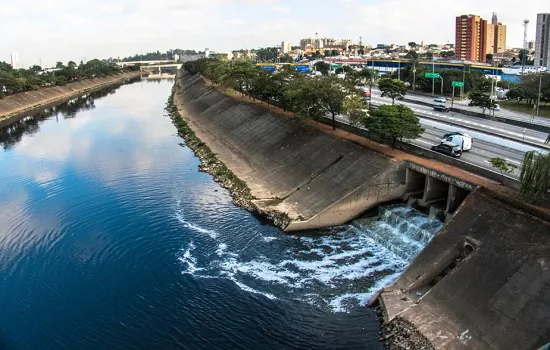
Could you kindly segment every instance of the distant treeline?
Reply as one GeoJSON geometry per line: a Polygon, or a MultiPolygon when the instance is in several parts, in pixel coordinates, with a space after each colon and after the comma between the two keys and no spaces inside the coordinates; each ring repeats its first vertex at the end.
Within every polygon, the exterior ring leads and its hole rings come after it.
{"type": "Polygon", "coordinates": [[[11,65],[5,62],[0,62],[0,98],[11,94],[33,90],[49,86],[62,86],[66,84],[86,79],[103,77],[126,71],[140,68],[138,67],[130,67],[122,69],[114,63],[110,63],[96,59],[83,63],[77,64],[73,61],[69,61],[66,66],[61,62],[57,62],[55,69],[44,70],[41,66],[35,65],[27,69],[13,69],[11,65]]]}

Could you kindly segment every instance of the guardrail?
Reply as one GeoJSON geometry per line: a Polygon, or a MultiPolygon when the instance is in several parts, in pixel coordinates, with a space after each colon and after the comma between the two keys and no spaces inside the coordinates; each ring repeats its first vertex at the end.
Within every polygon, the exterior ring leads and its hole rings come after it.
{"type": "MultiPolygon", "coordinates": [[[[550,133],[550,127],[538,124],[525,122],[526,121],[517,120],[501,117],[497,115],[493,116],[473,111],[453,107],[450,111],[454,112],[479,118],[489,120],[498,121],[507,124],[527,128],[541,132],[550,133]]],[[[418,100],[408,98],[404,97],[403,101],[420,105],[432,107],[434,106],[434,103],[418,100]]]]}
{"type": "MultiPolygon", "coordinates": [[[[396,149],[402,150],[408,153],[416,155],[424,158],[433,159],[476,174],[491,180],[501,183],[506,186],[519,191],[521,184],[518,180],[500,173],[460,160],[435,152],[425,148],[401,141],[396,142],[396,149]]],[[[341,121],[336,120],[336,127],[340,129],[348,131],[359,136],[368,138],[379,143],[381,138],[365,129],[350,125],[341,121]]],[[[332,119],[329,117],[324,117],[319,120],[321,123],[332,126],[332,119]]]]}

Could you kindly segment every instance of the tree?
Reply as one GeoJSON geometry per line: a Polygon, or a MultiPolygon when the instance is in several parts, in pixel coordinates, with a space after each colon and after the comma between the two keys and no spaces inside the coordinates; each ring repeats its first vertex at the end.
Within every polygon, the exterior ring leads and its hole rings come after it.
{"type": "Polygon", "coordinates": [[[401,81],[396,79],[386,78],[382,78],[378,84],[379,88],[382,92],[381,97],[390,97],[392,100],[392,106],[395,102],[395,99],[403,97],[407,91],[407,86],[401,81]]]}
{"type": "Polygon", "coordinates": [[[490,63],[494,60],[493,59],[494,55],[490,53],[486,54],[486,61],[490,63]]]}
{"type": "Polygon", "coordinates": [[[513,172],[517,169],[517,166],[511,163],[507,162],[504,158],[496,157],[497,158],[493,158],[489,159],[489,161],[493,167],[499,170],[503,174],[509,174],[513,172]]]}
{"type": "Polygon", "coordinates": [[[433,53],[432,52],[428,52],[426,55],[427,60],[428,59],[432,59],[433,57],[433,53]]]}
{"type": "Polygon", "coordinates": [[[550,186],[550,154],[545,154],[534,151],[530,151],[525,154],[523,161],[521,173],[519,178],[521,183],[520,192],[526,199],[535,202],[541,199],[547,193],[550,186]]]}
{"type": "Polygon", "coordinates": [[[64,68],[64,66],[62,62],[58,61],[57,63],[56,61],[56,65],[55,68],[60,69],[64,68]]]}
{"type": "Polygon", "coordinates": [[[525,49],[521,49],[518,54],[519,61],[522,66],[525,62],[525,65],[528,65],[528,57],[529,51],[525,49]]]}
{"type": "Polygon", "coordinates": [[[330,64],[325,62],[319,61],[320,62],[316,62],[314,66],[316,70],[321,72],[324,75],[328,75],[328,73],[330,69],[330,64]]]}
{"type": "Polygon", "coordinates": [[[482,108],[484,115],[487,108],[492,108],[496,107],[496,103],[491,98],[488,94],[483,93],[479,91],[472,91],[469,95],[471,102],[470,102],[472,106],[477,106],[482,108]]]}
{"type": "Polygon", "coordinates": [[[362,97],[356,94],[346,98],[344,102],[343,107],[344,114],[348,116],[349,120],[349,127],[350,127],[349,131],[351,134],[352,127],[357,126],[363,123],[368,114],[364,108],[365,106],[362,97]]]}
{"type": "Polygon", "coordinates": [[[410,60],[413,61],[418,61],[419,57],[418,53],[415,51],[411,51],[413,50],[409,51],[408,52],[405,57],[405,58],[410,60]]]}
{"type": "Polygon", "coordinates": [[[418,46],[416,42],[409,42],[408,45],[409,46],[414,48],[418,46]]]}
{"type": "Polygon", "coordinates": [[[414,139],[420,136],[424,131],[420,124],[419,119],[411,109],[403,105],[383,105],[372,111],[370,116],[365,119],[365,125],[369,131],[379,134],[383,139],[388,138],[392,140],[392,148],[395,148],[396,141],[404,138],[407,139],[414,139]]]}

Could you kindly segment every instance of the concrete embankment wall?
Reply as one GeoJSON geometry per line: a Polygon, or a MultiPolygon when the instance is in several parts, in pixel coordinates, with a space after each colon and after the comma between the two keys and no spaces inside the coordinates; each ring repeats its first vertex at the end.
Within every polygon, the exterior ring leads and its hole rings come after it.
{"type": "Polygon", "coordinates": [[[510,204],[495,198],[485,189],[477,189],[463,203],[453,218],[422,252],[394,285],[381,294],[380,298],[386,309],[388,318],[400,317],[413,323],[438,349],[536,349],[546,343],[550,338],[550,224],[544,216],[532,216],[510,204]],[[421,298],[416,298],[416,292],[421,294],[421,298]]]}
{"type": "Polygon", "coordinates": [[[237,177],[246,182],[256,200],[255,204],[260,212],[278,211],[286,213],[299,224],[291,223],[287,229],[304,229],[343,224],[382,200],[392,200],[401,197],[405,188],[405,175],[404,166],[389,158],[301,123],[293,119],[278,114],[262,105],[248,103],[226,95],[205,83],[198,75],[192,76],[184,73],[180,75],[176,101],[183,117],[201,140],[207,144],[237,177]],[[360,188],[374,185],[375,189],[361,191],[360,188]],[[322,220],[317,216],[323,212],[322,220]]]}
{"type": "Polygon", "coordinates": [[[94,90],[114,84],[124,80],[134,78],[140,76],[141,72],[128,72],[102,78],[97,78],[71,83],[64,86],[47,87],[36,90],[20,93],[8,96],[0,100],[0,122],[10,118],[14,118],[23,113],[30,110],[59,101],[77,96],[85,93],[94,90]]]}

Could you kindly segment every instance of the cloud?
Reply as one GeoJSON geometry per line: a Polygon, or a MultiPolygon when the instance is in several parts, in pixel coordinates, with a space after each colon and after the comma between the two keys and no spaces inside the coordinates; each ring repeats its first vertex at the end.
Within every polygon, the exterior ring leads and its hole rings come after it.
{"type": "Polygon", "coordinates": [[[501,21],[508,25],[508,46],[522,46],[522,21],[526,18],[531,20],[529,39],[534,39],[536,12],[549,11],[547,0],[532,0],[529,6],[507,6],[496,0],[465,0],[457,2],[443,2],[439,0],[342,0],[336,1],[318,0],[313,11],[310,3],[285,0],[167,0],[120,0],[115,3],[107,0],[21,0],[0,4],[0,31],[10,33],[0,41],[0,60],[8,60],[11,52],[19,52],[24,65],[38,64],[40,57],[44,65],[53,64],[57,61],[80,60],[84,58],[129,56],[137,53],[175,48],[203,49],[207,47],[220,52],[233,49],[277,45],[285,39],[296,45],[302,37],[314,36],[317,31],[322,36],[346,38],[358,41],[360,35],[366,44],[419,42],[436,43],[454,42],[454,17],[466,13],[475,13],[489,19],[496,10],[501,21]]]}

